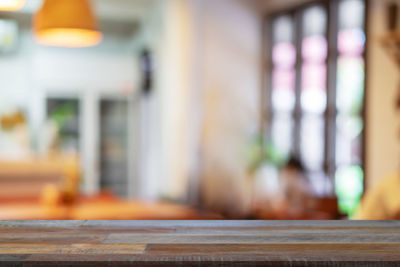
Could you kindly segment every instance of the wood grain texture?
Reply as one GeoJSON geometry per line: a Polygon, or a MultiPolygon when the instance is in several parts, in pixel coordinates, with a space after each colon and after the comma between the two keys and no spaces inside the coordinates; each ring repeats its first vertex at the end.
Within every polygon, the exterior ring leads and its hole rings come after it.
{"type": "Polygon", "coordinates": [[[0,226],[0,266],[361,266],[400,266],[400,222],[396,221],[231,221],[1,221],[0,226]]]}
{"type": "Polygon", "coordinates": [[[94,243],[88,244],[89,243],[83,244],[76,243],[64,244],[52,244],[22,243],[12,244],[0,244],[0,254],[62,254],[74,255],[78,254],[91,255],[114,254],[136,254],[143,253],[147,245],[135,244],[131,245],[123,244],[98,244],[94,243]]]}

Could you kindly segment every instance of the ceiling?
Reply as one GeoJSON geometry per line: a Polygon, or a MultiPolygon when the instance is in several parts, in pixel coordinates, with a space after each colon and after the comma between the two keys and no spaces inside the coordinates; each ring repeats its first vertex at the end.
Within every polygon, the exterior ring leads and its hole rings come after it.
{"type": "MultiPolygon", "coordinates": [[[[94,9],[96,14],[103,20],[108,20],[126,22],[136,22],[145,16],[149,10],[158,0],[91,0],[94,9]]],[[[28,0],[25,7],[19,12],[22,13],[33,14],[41,5],[44,0],[28,0]]]]}
{"type": "Polygon", "coordinates": [[[278,12],[276,11],[282,10],[305,3],[313,1],[314,0],[270,0],[266,1],[258,0],[262,6],[263,10],[269,13],[270,12],[278,12]]]}
{"type": "MultiPolygon", "coordinates": [[[[136,22],[136,23],[149,13],[151,8],[156,4],[167,0],[91,0],[95,12],[102,21],[127,22],[136,22]]],[[[295,6],[314,0],[240,0],[243,1],[252,3],[256,8],[264,14],[286,9],[295,6]]],[[[26,6],[18,13],[33,14],[41,5],[44,0],[27,0],[26,6]]]]}
{"type": "MultiPolygon", "coordinates": [[[[148,13],[152,6],[158,2],[167,1],[165,0],[91,0],[96,14],[103,20],[122,22],[137,22],[143,18],[148,13]]],[[[274,12],[304,3],[309,2],[314,0],[242,0],[245,2],[252,2],[258,9],[264,13],[274,12]]],[[[43,0],[28,0],[24,9],[19,12],[31,14],[35,12],[42,4],[43,0]]]]}

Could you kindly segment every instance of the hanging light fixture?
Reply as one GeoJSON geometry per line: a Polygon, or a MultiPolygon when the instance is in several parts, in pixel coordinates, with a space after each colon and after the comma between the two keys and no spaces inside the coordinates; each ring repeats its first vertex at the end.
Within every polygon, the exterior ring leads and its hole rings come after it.
{"type": "Polygon", "coordinates": [[[0,0],[0,11],[15,11],[23,8],[26,2],[26,0],[0,0]]]}
{"type": "Polygon", "coordinates": [[[96,45],[100,43],[102,39],[102,34],[98,29],[98,23],[92,11],[89,0],[45,0],[40,10],[35,14],[33,23],[35,38],[37,42],[44,45],[68,47],[87,47],[96,45]]]}

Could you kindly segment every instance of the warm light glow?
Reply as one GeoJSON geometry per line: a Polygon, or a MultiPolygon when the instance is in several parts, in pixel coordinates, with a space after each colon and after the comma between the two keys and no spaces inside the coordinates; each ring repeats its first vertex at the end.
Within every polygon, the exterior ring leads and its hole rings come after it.
{"type": "Polygon", "coordinates": [[[74,47],[72,48],[83,47],[88,47],[96,45],[100,43],[102,39],[102,33],[97,31],[87,30],[83,29],[63,28],[54,28],[40,31],[36,33],[36,41],[41,44],[46,45],[55,46],[74,47]]]}
{"type": "Polygon", "coordinates": [[[18,10],[23,8],[26,2],[26,0],[0,0],[0,11],[13,11],[18,10]]]}
{"type": "Polygon", "coordinates": [[[69,47],[87,47],[94,46],[100,43],[103,37],[102,33],[98,29],[98,25],[97,20],[93,13],[89,0],[45,0],[45,1],[42,7],[34,16],[34,26],[35,38],[37,42],[43,45],[69,47]]]}

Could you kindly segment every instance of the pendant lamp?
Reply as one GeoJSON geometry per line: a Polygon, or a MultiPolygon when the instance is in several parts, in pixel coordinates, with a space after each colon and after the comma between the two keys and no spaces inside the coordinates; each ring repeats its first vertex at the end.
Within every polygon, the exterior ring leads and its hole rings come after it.
{"type": "Polygon", "coordinates": [[[26,0],[0,0],[0,11],[15,11],[23,8],[25,4],[26,0]]]}
{"type": "Polygon", "coordinates": [[[40,10],[35,14],[33,23],[35,38],[38,43],[51,46],[72,47],[88,47],[97,45],[101,42],[103,35],[98,29],[98,23],[92,11],[89,0],[45,0],[40,10]]]}

